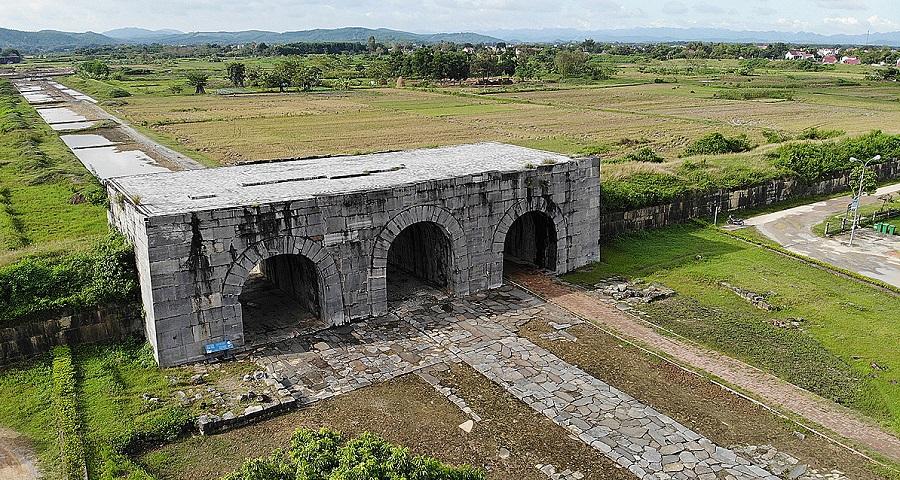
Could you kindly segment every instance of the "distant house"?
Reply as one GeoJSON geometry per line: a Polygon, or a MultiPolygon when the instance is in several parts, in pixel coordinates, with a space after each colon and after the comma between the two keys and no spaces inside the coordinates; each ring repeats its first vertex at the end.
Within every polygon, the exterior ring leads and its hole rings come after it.
{"type": "Polygon", "coordinates": [[[838,48],[821,48],[817,50],[817,55],[820,57],[836,56],[840,53],[840,49],[838,48]]]}
{"type": "Polygon", "coordinates": [[[839,63],[839,61],[835,55],[831,54],[827,55],[825,55],[821,62],[824,64],[833,65],[839,63]]]}
{"type": "Polygon", "coordinates": [[[858,57],[843,56],[841,60],[841,63],[849,65],[860,65],[860,61],[858,57]]]}
{"type": "Polygon", "coordinates": [[[896,67],[899,68],[900,68],[900,59],[898,59],[896,63],[896,67]]]}
{"type": "Polygon", "coordinates": [[[815,55],[804,51],[794,50],[789,50],[785,55],[785,59],[790,60],[803,60],[814,59],[815,55]]]}

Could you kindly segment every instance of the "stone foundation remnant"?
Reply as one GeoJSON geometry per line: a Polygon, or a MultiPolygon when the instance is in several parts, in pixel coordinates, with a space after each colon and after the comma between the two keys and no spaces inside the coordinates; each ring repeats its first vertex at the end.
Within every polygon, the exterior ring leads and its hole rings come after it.
{"type": "Polygon", "coordinates": [[[277,289],[286,293],[330,327],[388,312],[387,289],[394,272],[403,271],[458,296],[502,285],[504,255],[562,274],[599,258],[599,159],[576,158],[494,142],[443,148],[241,165],[222,168],[120,177],[109,181],[110,222],[134,243],[145,315],[145,331],[160,365],[167,366],[202,360],[244,346],[244,317],[239,297],[251,271],[264,274],[277,289]]]}

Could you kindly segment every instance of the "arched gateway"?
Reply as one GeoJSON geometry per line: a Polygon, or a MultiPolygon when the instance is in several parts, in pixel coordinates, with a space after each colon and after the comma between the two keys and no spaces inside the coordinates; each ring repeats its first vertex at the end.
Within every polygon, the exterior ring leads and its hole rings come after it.
{"type": "Polygon", "coordinates": [[[262,277],[296,308],[304,310],[327,326],[386,313],[389,298],[403,294],[402,279],[408,277],[458,296],[502,285],[504,258],[524,261],[562,274],[597,259],[599,252],[599,161],[591,158],[578,159],[510,145],[487,143],[357,156],[310,159],[117,178],[109,181],[110,221],[134,243],[145,313],[145,329],[160,365],[172,365],[199,360],[244,345],[246,321],[268,321],[247,317],[246,291],[251,280],[262,277]]]}

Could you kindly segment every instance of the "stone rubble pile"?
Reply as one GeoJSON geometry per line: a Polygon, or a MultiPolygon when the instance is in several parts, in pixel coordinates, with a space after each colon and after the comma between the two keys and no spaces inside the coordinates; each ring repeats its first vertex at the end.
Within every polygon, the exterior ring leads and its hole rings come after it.
{"type": "Polygon", "coordinates": [[[751,460],[753,464],[758,465],[783,479],[792,480],[850,480],[847,476],[839,470],[832,470],[828,472],[820,472],[802,463],[796,458],[783,452],[778,451],[775,447],[768,445],[757,446],[753,445],[739,445],[732,447],[733,451],[751,460]]]}
{"type": "Polygon", "coordinates": [[[558,472],[555,466],[551,464],[538,464],[534,467],[540,471],[552,480],[581,480],[585,478],[584,474],[580,472],[567,469],[558,472]]]}
{"type": "Polygon", "coordinates": [[[640,281],[629,282],[619,277],[612,277],[594,285],[596,290],[618,301],[626,301],[630,303],[649,303],[674,296],[676,291],[658,284],[652,283],[648,285],[640,281]]]}
{"type": "Polygon", "coordinates": [[[768,301],[768,297],[774,296],[774,292],[770,292],[766,294],[761,294],[735,286],[725,281],[720,281],[719,285],[730,290],[737,295],[761,310],[770,311],[778,311],[780,308],[772,304],[768,301]]]}
{"type": "MultiPolygon", "coordinates": [[[[175,376],[169,377],[170,384],[179,388],[172,394],[177,402],[187,407],[195,407],[204,412],[197,417],[196,424],[202,434],[217,430],[230,423],[238,423],[272,410],[286,408],[292,405],[295,401],[289,390],[285,389],[278,379],[264,371],[257,371],[243,376],[240,382],[211,383],[211,372],[219,368],[220,364],[196,365],[192,367],[195,373],[186,379],[175,376]]],[[[160,400],[148,396],[147,403],[154,403],[160,400]]]]}

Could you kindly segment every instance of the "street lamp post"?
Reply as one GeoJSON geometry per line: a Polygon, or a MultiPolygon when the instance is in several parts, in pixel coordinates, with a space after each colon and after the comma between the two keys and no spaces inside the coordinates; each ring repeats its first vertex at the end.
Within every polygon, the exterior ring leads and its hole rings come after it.
{"type": "Polygon", "coordinates": [[[851,226],[851,233],[848,246],[852,246],[856,229],[858,225],[859,217],[859,205],[863,191],[863,187],[866,169],[871,161],[879,161],[881,158],[880,154],[876,156],[864,162],[853,157],[849,158],[851,162],[859,162],[862,166],[860,174],[860,178],[858,192],[857,196],[853,199],[852,203],[854,212],[852,225],[851,226]]]}

